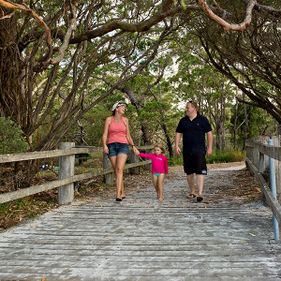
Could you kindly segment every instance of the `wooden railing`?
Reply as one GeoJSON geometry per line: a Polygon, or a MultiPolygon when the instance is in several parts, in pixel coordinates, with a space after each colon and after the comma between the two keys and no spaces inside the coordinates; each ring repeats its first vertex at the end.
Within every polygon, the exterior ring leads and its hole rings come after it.
{"type": "MultiPolygon", "coordinates": [[[[102,169],[93,170],[93,172],[84,173],[75,175],[74,169],[75,165],[75,155],[97,152],[102,153],[102,149],[94,147],[75,147],[75,143],[60,143],[59,149],[47,151],[32,152],[24,153],[0,155],[0,163],[7,163],[30,160],[54,158],[59,158],[59,173],[58,180],[54,180],[49,182],[38,185],[34,185],[29,187],[6,193],[0,194],[0,204],[22,198],[59,187],[58,194],[58,202],[62,205],[71,203],[74,199],[74,183],[84,180],[91,179],[98,176],[104,175],[107,184],[113,184],[113,171],[111,167],[107,156],[103,156],[103,165],[101,162],[102,169]]],[[[130,163],[125,165],[125,169],[132,169],[132,173],[137,173],[136,168],[146,165],[148,165],[152,162],[150,160],[144,161],[139,161],[139,158],[130,151],[129,160],[130,163]]],[[[153,149],[153,146],[142,146],[138,149],[145,150],[153,149]]]]}
{"type": "Polygon", "coordinates": [[[268,138],[263,138],[263,139],[247,141],[246,146],[246,163],[248,168],[254,175],[256,179],[259,183],[266,200],[272,211],[274,216],[281,226],[281,208],[280,204],[281,194],[281,148],[279,144],[280,143],[276,137],[275,141],[276,145],[268,145],[268,138]],[[269,170],[269,157],[275,160],[275,172],[277,180],[276,182],[277,184],[277,199],[273,196],[271,191],[269,187],[270,183],[264,178],[268,178],[270,172],[274,172],[269,170]]]}

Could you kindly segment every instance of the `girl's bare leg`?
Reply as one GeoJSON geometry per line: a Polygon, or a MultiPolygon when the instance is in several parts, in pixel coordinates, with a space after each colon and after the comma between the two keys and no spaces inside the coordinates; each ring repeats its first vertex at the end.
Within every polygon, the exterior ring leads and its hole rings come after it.
{"type": "Polygon", "coordinates": [[[164,182],[165,174],[160,174],[158,178],[158,182],[157,180],[158,186],[159,196],[159,200],[161,203],[164,199],[164,182]]]}
{"type": "Polygon", "coordinates": [[[153,184],[157,195],[157,199],[159,199],[159,195],[158,184],[158,177],[154,175],[152,175],[153,184]]]}

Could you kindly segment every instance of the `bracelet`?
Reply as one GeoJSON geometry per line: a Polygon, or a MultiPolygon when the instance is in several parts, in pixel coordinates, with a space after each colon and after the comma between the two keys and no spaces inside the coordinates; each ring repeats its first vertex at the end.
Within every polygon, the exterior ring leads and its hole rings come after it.
{"type": "Polygon", "coordinates": [[[136,145],[132,144],[130,145],[133,147],[136,145]]]}

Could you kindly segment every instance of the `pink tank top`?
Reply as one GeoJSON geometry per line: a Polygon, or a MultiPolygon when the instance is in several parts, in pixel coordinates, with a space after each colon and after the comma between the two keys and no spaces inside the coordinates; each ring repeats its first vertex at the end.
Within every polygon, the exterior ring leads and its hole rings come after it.
{"type": "Polygon", "coordinates": [[[127,136],[127,127],[124,119],[122,118],[120,122],[116,122],[114,118],[115,117],[112,117],[109,125],[108,132],[108,138],[107,142],[108,144],[116,142],[123,143],[128,143],[127,136]]]}

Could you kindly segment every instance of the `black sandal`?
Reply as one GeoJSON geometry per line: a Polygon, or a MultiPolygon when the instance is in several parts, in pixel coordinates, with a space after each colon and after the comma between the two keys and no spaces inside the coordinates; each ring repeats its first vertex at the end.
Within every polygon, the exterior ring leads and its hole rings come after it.
{"type": "Polygon", "coordinates": [[[122,201],[122,199],[120,198],[116,198],[116,201],[122,201]]]}
{"type": "Polygon", "coordinates": [[[203,201],[203,197],[199,196],[197,198],[197,202],[202,202],[203,201]]]}
{"type": "Polygon", "coordinates": [[[196,195],[192,193],[191,194],[190,192],[189,197],[194,198],[196,198],[196,195]]]}

